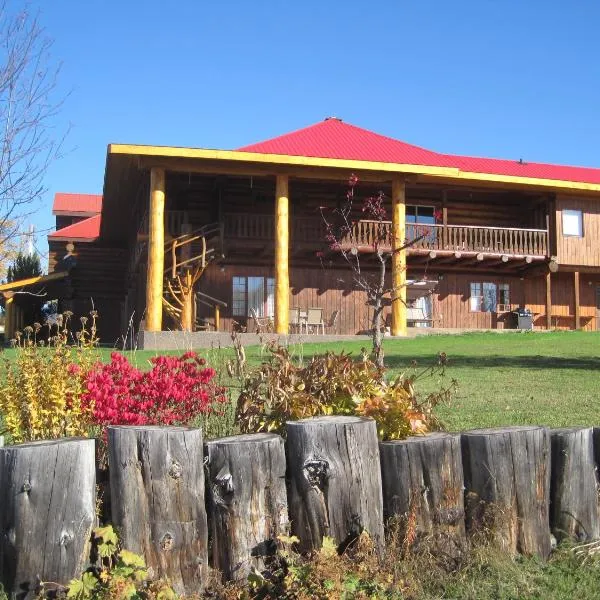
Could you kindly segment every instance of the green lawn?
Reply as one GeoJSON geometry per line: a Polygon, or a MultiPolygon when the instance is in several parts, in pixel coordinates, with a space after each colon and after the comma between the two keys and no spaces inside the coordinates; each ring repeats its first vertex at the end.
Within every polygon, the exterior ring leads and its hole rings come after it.
{"type": "MultiPolygon", "coordinates": [[[[576,332],[478,334],[426,336],[410,339],[385,341],[386,364],[393,373],[409,368],[412,361],[417,361],[418,369],[436,363],[438,352],[445,352],[449,359],[444,377],[422,378],[417,386],[418,391],[431,391],[453,378],[458,381],[458,390],[451,404],[439,408],[439,415],[450,430],[518,424],[542,424],[554,427],[584,424],[600,424],[600,333],[576,332]]],[[[358,357],[365,341],[320,344],[312,343],[291,347],[296,356],[305,358],[328,349],[349,351],[358,357]]],[[[217,366],[233,355],[230,350],[204,352],[217,366]]],[[[146,366],[148,359],[156,352],[138,351],[129,355],[140,366],[146,366]]],[[[247,348],[248,363],[258,363],[261,359],[261,349],[257,347],[247,348]]],[[[108,358],[109,351],[102,350],[103,357],[108,358]]]]}

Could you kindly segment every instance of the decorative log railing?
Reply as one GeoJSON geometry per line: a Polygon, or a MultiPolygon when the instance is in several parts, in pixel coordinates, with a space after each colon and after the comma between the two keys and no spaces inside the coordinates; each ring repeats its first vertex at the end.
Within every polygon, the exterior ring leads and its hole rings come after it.
{"type": "MultiPolygon", "coordinates": [[[[480,252],[499,255],[548,256],[548,232],[544,229],[536,229],[458,225],[424,224],[406,224],[406,242],[415,241],[411,248],[422,250],[443,250],[459,252],[480,252]]],[[[270,215],[240,214],[225,214],[225,237],[231,239],[249,239],[272,240],[274,235],[274,217],[270,215]]],[[[350,233],[341,241],[346,247],[373,248],[377,243],[381,249],[389,249],[391,237],[391,221],[360,220],[355,222],[350,233]]],[[[292,221],[291,239],[295,243],[316,243],[323,242],[325,238],[325,226],[322,219],[311,217],[294,217],[292,221]]]]}

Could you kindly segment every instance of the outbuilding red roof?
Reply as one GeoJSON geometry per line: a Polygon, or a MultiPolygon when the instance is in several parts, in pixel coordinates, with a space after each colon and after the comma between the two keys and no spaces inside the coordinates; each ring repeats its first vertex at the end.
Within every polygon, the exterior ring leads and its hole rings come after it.
{"type": "Polygon", "coordinates": [[[48,235],[48,241],[87,241],[91,242],[96,240],[100,236],[101,215],[98,214],[60,229],[48,235]]]}
{"type": "Polygon", "coordinates": [[[596,184],[600,184],[600,169],[547,164],[522,161],[472,157],[438,153],[360,128],[335,118],[329,118],[311,126],[265,141],[240,148],[239,151],[272,154],[378,162],[455,168],[465,172],[471,172],[494,175],[523,177],[596,184]]]}
{"type": "Polygon", "coordinates": [[[53,215],[89,216],[95,215],[101,213],[102,201],[102,195],[90,194],[68,193],[56,193],[53,205],[53,215]]]}

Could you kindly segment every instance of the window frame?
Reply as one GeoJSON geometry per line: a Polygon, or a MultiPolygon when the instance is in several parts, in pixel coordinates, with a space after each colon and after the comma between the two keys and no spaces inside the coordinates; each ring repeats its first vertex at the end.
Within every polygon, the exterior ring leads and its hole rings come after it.
{"type": "Polygon", "coordinates": [[[230,316],[240,318],[249,318],[249,279],[263,279],[262,285],[263,305],[262,309],[257,316],[262,317],[274,318],[274,314],[275,308],[274,303],[275,281],[274,277],[257,275],[243,275],[245,276],[234,275],[231,280],[232,308],[230,316]],[[239,287],[237,291],[243,293],[243,299],[236,298],[236,282],[239,287]],[[241,305],[244,309],[239,309],[241,305]],[[273,312],[273,314],[268,313],[273,312]]]}
{"type": "Polygon", "coordinates": [[[583,216],[583,211],[578,209],[563,209],[561,218],[562,228],[562,233],[564,237],[582,238],[584,237],[583,216]],[[565,216],[577,217],[578,221],[578,233],[567,233],[565,230],[565,216]]]}
{"type": "Polygon", "coordinates": [[[510,302],[504,303],[500,302],[502,291],[506,291],[510,300],[510,284],[505,282],[499,283],[491,281],[480,281],[470,281],[469,311],[473,313],[498,313],[498,305],[510,305],[510,302]],[[488,289],[493,286],[495,288],[494,301],[494,305],[486,309],[487,304],[486,301],[488,297],[486,293],[486,286],[488,289]]]}

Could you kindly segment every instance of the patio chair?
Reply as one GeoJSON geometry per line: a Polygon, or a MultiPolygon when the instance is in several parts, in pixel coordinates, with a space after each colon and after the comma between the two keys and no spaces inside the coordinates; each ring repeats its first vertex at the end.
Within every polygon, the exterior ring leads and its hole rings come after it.
{"type": "Polygon", "coordinates": [[[299,332],[301,327],[300,314],[300,309],[296,307],[297,308],[289,308],[289,323],[290,333],[294,333],[299,332]]]}
{"type": "Polygon", "coordinates": [[[325,325],[326,330],[334,330],[334,329],[336,325],[339,312],[338,310],[334,310],[331,315],[328,321],[325,325]]]}
{"type": "Polygon", "coordinates": [[[308,308],[307,313],[307,318],[306,323],[307,333],[316,331],[318,333],[320,328],[321,328],[323,335],[325,326],[322,316],[323,310],[322,308],[308,308]]]}

